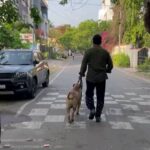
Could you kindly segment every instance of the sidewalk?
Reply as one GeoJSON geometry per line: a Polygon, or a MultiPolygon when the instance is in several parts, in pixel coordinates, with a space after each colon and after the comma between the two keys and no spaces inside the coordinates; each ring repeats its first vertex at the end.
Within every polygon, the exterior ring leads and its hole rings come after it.
{"type": "Polygon", "coordinates": [[[119,70],[125,73],[133,76],[146,81],[150,82],[150,72],[148,73],[143,72],[139,72],[136,68],[116,68],[119,70]]]}
{"type": "Polygon", "coordinates": [[[52,74],[60,70],[68,61],[68,59],[57,60],[53,59],[49,59],[48,62],[50,70],[50,71],[52,74]]]}

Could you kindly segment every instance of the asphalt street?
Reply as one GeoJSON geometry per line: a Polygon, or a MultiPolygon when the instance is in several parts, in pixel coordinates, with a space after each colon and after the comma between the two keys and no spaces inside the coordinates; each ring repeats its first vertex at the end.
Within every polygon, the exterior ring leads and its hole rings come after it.
{"type": "Polygon", "coordinates": [[[112,73],[107,81],[107,85],[105,99],[105,105],[102,117],[102,123],[96,123],[95,120],[91,121],[88,120],[88,114],[89,112],[86,107],[84,99],[84,95],[86,86],[84,80],[83,87],[83,92],[82,103],[80,111],[80,115],[75,118],[75,122],[72,124],[68,124],[66,118],[66,96],[69,90],[78,79],[78,74],[82,57],[76,55],[74,60],[70,59],[61,65],[58,71],[51,76],[49,87],[44,89],[39,88],[35,99],[31,100],[22,97],[22,94],[19,98],[13,97],[15,96],[0,97],[0,102],[2,129],[1,142],[0,149],[25,150],[40,150],[44,149],[57,150],[120,150],[150,150],[150,81],[144,80],[134,76],[120,69],[114,69],[112,73]]]}

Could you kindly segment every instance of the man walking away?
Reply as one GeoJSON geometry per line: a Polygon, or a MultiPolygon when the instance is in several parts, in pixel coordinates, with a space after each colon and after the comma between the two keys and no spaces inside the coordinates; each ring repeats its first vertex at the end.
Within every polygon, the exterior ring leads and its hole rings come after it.
{"type": "Polygon", "coordinates": [[[100,122],[101,120],[101,116],[104,105],[105,90],[106,80],[107,79],[108,79],[107,73],[111,73],[111,71],[113,67],[113,65],[111,57],[107,51],[101,47],[101,36],[98,34],[96,34],[93,38],[93,47],[87,50],[84,55],[81,66],[79,74],[80,74],[80,78],[84,77],[86,71],[88,66],[88,69],[86,79],[86,102],[87,108],[90,110],[89,119],[93,121],[94,117],[96,118],[96,122],[100,122]],[[94,98],[94,89],[96,88],[97,103],[95,109],[94,98]]]}

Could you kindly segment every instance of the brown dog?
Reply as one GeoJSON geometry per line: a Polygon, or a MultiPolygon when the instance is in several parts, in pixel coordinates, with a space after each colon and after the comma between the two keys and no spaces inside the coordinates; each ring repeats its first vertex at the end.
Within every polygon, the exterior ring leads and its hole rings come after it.
{"type": "Polygon", "coordinates": [[[79,111],[81,103],[82,93],[82,86],[80,81],[79,81],[73,85],[73,87],[69,92],[67,96],[67,110],[68,122],[70,123],[74,122],[74,117],[76,111],[76,115],[79,115],[79,111]]]}

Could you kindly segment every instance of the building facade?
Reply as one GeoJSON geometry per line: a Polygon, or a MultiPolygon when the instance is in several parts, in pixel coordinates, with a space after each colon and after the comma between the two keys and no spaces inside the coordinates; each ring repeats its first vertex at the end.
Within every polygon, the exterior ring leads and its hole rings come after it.
{"type": "Polygon", "coordinates": [[[114,19],[113,18],[113,13],[111,0],[104,0],[100,3],[102,3],[102,5],[99,11],[98,15],[98,19],[101,21],[106,21],[114,19]]]}
{"type": "Polygon", "coordinates": [[[39,25],[38,32],[40,34],[39,36],[44,39],[47,39],[48,37],[48,26],[49,28],[48,23],[48,0],[32,0],[31,5],[30,3],[31,7],[34,7],[38,8],[38,9],[40,13],[40,15],[42,19],[42,23],[39,25]]]}
{"type": "Polygon", "coordinates": [[[14,0],[15,3],[18,9],[19,13],[19,14],[21,18],[24,23],[30,23],[30,0],[14,0]]]}
{"type": "Polygon", "coordinates": [[[47,39],[48,37],[48,0],[14,0],[15,3],[19,11],[19,14],[21,18],[24,23],[31,24],[33,27],[33,21],[30,16],[30,9],[33,7],[39,8],[38,9],[40,13],[40,16],[42,20],[41,24],[38,27],[38,29],[36,29],[38,33],[38,35],[40,38],[47,39]]]}

